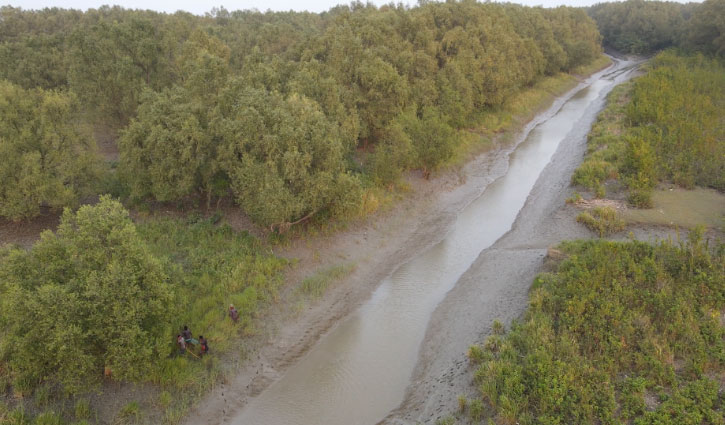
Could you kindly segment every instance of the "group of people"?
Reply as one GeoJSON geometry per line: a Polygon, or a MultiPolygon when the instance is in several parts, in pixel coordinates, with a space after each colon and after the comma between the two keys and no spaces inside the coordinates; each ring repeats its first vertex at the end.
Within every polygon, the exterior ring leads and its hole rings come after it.
{"type": "MultiPolygon", "coordinates": [[[[199,357],[209,353],[209,347],[207,339],[200,335],[198,339],[194,339],[192,334],[187,325],[184,325],[180,334],[177,334],[176,341],[179,348],[179,354],[186,354],[188,344],[200,345],[200,350],[199,357]]],[[[230,304],[228,312],[230,319],[235,323],[237,323],[239,319],[239,313],[236,309],[233,304],[230,304]]]]}
{"type": "Polygon", "coordinates": [[[188,344],[199,345],[200,349],[199,356],[202,356],[209,353],[209,347],[207,339],[200,335],[198,339],[194,339],[191,332],[186,324],[181,332],[181,333],[177,335],[177,344],[179,348],[179,353],[182,354],[186,353],[188,344]]]}

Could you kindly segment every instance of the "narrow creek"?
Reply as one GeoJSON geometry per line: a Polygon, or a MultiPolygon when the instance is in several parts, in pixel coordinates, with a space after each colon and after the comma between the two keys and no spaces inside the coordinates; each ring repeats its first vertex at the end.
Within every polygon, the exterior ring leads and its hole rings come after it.
{"type": "Polygon", "coordinates": [[[619,82],[618,76],[631,70],[626,62],[620,62],[610,70],[588,80],[588,85],[577,91],[549,118],[534,127],[510,155],[508,172],[488,186],[482,194],[461,211],[443,239],[398,268],[379,285],[369,301],[325,335],[298,363],[288,369],[282,377],[244,407],[229,423],[239,425],[260,425],[375,424],[401,403],[415,366],[421,344],[432,312],[481,252],[510,230],[518,214],[542,171],[548,164],[560,143],[577,125],[587,108],[619,82]]]}

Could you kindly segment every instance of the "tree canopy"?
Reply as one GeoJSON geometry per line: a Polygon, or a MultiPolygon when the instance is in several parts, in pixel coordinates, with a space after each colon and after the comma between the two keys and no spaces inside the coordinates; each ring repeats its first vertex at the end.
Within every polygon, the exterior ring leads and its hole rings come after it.
{"type": "Polygon", "coordinates": [[[0,79],[0,155],[3,159],[0,163],[0,215],[15,220],[27,218],[39,214],[41,207],[60,208],[75,204],[81,196],[90,193],[97,170],[95,159],[95,144],[89,134],[78,124],[79,114],[79,105],[73,93],[38,88],[27,90],[0,79]]]}
{"type": "Polygon", "coordinates": [[[0,357],[11,368],[17,388],[31,388],[42,382],[58,382],[69,392],[82,391],[100,379],[104,367],[110,367],[117,378],[123,380],[141,380],[161,357],[168,354],[168,312],[173,300],[161,262],[150,254],[122,205],[108,197],[102,197],[98,205],[81,207],[76,213],[66,210],[55,234],[47,230],[30,250],[4,248],[0,253],[0,357]]]}
{"type": "MultiPolygon", "coordinates": [[[[421,3],[414,7],[353,3],[320,13],[233,11],[218,9],[202,17],[182,12],[167,14],[105,6],[83,12],[58,9],[27,11],[7,6],[0,8],[0,77],[5,95],[67,98],[69,112],[55,115],[57,126],[79,142],[57,154],[88,162],[93,149],[80,129],[93,126],[119,136],[118,186],[138,201],[178,202],[198,197],[210,204],[213,199],[232,198],[259,224],[278,227],[315,214],[342,214],[359,203],[365,184],[389,185],[407,169],[420,169],[427,175],[442,166],[457,148],[462,130],[480,126],[482,112],[498,110],[513,95],[547,77],[589,63],[601,54],[601,41],[629,51],[645,52],[680,42],[711,53],[722,52],[718,15],[723,0],[707,0],[702,6],[636,1],[595,6],[589,10],[597,25],[583,9],[564,7],[549,9],[463,0],[421,3]]],[[[65,207],[79,198],[88,167],[62,160],[75,174],[71,177],[47,164],[33,165],[27,137],[7,133],[3,138],[25,156],[12,162],[14,168],[4,175],[35,180],[8,185],[1,196],[11,199],[32,199],[32,206],[6,208],[0,215],[16,219],[36,215],[42,206],[65,207]],[[41,194],[25,195],[25,187],[39,187],[41,194]]],[[[18,124],[32,129],[37,112],[27,112],[18,124]]]]}
{"type": "Polygon", "coordinates": [[[675,46],[725,57],[725,23],[722,18],[725,11],[725,0],[707,0],[700,4],[691,3],[685,4],[667,1],[626,0],[628,1],[599,3],[589,8],[588,13],[594,19],[603,38],[604,45],[625,53],[647,54],[675,46]]]}

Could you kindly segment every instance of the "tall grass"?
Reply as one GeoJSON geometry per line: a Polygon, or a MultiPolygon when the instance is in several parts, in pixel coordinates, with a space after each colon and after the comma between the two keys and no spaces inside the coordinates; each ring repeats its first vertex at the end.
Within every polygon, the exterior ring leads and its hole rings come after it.
{"type": "Polygon", "coordinates": [[[256,239],[246,232],[238,233],[226,225],[217,226],[214,219],[202,220],[197,217],[186,219],[152,219],[138,225],[138,231],[147,242],[155,255],[162,260],[177,296],[176,306],[170,306],[176,327],[169,330],[169,355],[159,361],[159,366],[150,378],[163,389],[159,401],[165,409],[164,423],[176,423],[195,400],[218,382],[223,373],[219,357],[230,351],[245,352],[244,336],[254,334],[262,309],[277,299],[287,261],[273,255],[256,239]],[[198,357],[198,347],[191,346],[187,354],[179,357],[174,337],[185,324],[197,339],[201,334],[209,341],[210,354],[202,358],[198,357]],[[230,303],[239,311],[239,320],[236,324],[227,316],[230,303]]]}
{"type": "Polygon", "coordinates": [[[314,275],[304,279],[301,283],[298,289],[300,294],[308,298],[320,298],[331,284],[349,274],[354,268],[354,264],[344,264],[327,268],[319,272],[314,275]]]}

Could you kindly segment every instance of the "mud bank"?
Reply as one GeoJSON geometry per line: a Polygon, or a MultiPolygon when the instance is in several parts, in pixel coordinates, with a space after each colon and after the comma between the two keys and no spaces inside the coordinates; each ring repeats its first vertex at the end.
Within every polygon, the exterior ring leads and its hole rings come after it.
{"type": "MultiPolygon", "coordinates": [[[[566,101],[585,85],[581,85],[555,101],[553,105],[527,125],[513,144],[499,146],[494,150],[471,161],[461,171],[447,174],[430,183],[417,179],[411,180],[415,195],[404,200],[401,205],[372,221],[331,236],[296,242],[278,253],[299,259],[305,266],[293,270],[289,280],[305,277],[312,270],[343,263],[354,263],[353,273],[329,291],[321,301],[298,312],[283,311],[272,312],[262,334],[266,336],[258,345],[237,376],[217,388],[199,404],[197,409],[188,416],[186,423],[213,424],[226,423],[254,397],[280,378],[289,367],[300,359],[321,337],[366,301],[384,278],[419,252],[438,242],[446,233],[459,211],[482,194],[488,185],[507,172],[510,154],[533,128],[552,117],[566,101]]],[[[480,318],[474,313],[468,318],[451,320],[444,315],[456,313],[453,304],[446,314],[445,305],[455,303],[453,294],[466,286],[464,282],[473,274],[469,270],[437,310],[425,340],[421,357],[411,388],[431,386],[450,369],[450,364],[473,340],[470,334],[480,335],[480,318]],[[441,339],[453,339],[464,349],[445,348],[450,351],[446,357],[434,349],[441,339]],[[466,323],[470,329],[450,332],[442,326],[452,321],[466,323]]],[[[530,270],[521,266],[519,257],[498,258],[519,272],[516,278],[527,282],[518,299],[510,290],[518,290],[505,284],[507,292],[493,297],[492,303],[500,305],[502,299],[512,299],[507,311],[516,311],[515,306],[525,305],[525,292],[531,279],[526,280],[528,270],[533,277],[543,255],[532,248],[526,248],[521,255],[530,258],[530,270]]],[[[391,419],[417,417],[435,419],[429,408],[419,409],[432,396],[427,393],[416,395],[410,390],[406,401],[391,419]]],[[[491,254],[483,253],[473,268],[481,267],[482,258],[491,254]]],[[[280,303],[281,311],[290,306],[289,299],[280,303]]],[[[581,153],[575,153],[574,166],[581,158],[581,153]]],[[[480,305],[470,303],[470,310],[480,309],[480,305]]],[[[568,176],[560,189],[568,187],[568,176]]],[[[452,392],[451,400],[455,400],[459,392],[452,392]]],[[[584,136],[588,131],[588,125],[583,131],[584,136]]]]}
{"type": "MultiPolygon", "coordinates": [[[[457,411],[459,394],[471,398],[477,396],[471,381],[471,374],[465,354],[471,344],[483,341],[490,334],[493,321],[498,320],[507,326],[524,312],[528,303],[528,290],[535,276],[542,270],[548,247],[565,240],[593,237],[592,233],[576,222],[577,208],[566,205],[566,200],[573,192],[570,183],[571,175],[581,161],[586,150],[586,137],[598,113],[604,105],[605,95],[592,104],[576,128],[563,140],[551,161],[540,176],[510,231],[489,248],[484,250],[433,313],[405,401],[381,423],[398,425],[423,423],[430,424],[457,411]]],[[[649,241],[675,235],[673,229],[650,227],[629,228],[636,239],[649,241]]],[[[626,80],[632,74],[615,77],[626,80]]]]}

